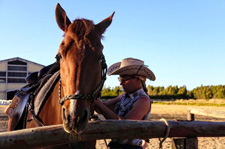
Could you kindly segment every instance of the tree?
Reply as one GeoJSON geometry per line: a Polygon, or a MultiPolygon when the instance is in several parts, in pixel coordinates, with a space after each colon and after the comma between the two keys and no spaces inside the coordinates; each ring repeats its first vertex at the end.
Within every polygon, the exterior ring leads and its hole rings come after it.
{"type": "Polygon", "coordinates": [[[186,95],[187,93],[187,91],[186,86],[181,86],[183,87],[180,87],[177,93],[179,95],[186,95]]]}
{"type": "Polygon", "coordinates": [[[148,95],[153,95],[153,93],[154,87],[152,85],[148,85],[147,87],[148,93],[148,95]]]}
{"type": "Polygon", "coordinates": [[[118,95],[122,94],[123,91],[122,90],[120,86],[116,86],[113,91],[113,96],[120,96],[118,95]]]}
{"type": "Polygon", "coordinates": [[[178,91],[178,86],[173,86],[175,87],[171,86],[168,86],[165,91],[166,95],[176,95],[176,94],[178,91]]]}
{"type": "MultiPolygon", "coordinates": [[[[187,90],[186,86],[181,86],[179,89],[178,86],[169,86],[165,89],[163,86],[159,86],[155,87],[150,85],[149,84],[147,88],[148,90],[148,95],[151,96],[155,96],[155,98],[169,98],[167,99],[176,98],[188,98],[203,99],[207,99],[216,98],[225,99],[225,85],[209,86],[205,86],[201,85],[200,87],[197,87],[190,91],[187,91],[187,90]]],[[[102,92],[102,96],[117,96],[123,93],[123,91],[121,87],[119,86],[117,86],[113,88],[107,87],[107,89],[104,85],[102,92]]]]}
{"type": "Polygon", "coordinates": [[[213,96],[211,89],[210,90],[209,86],[205,86],[204,88],[203,86],[203,90],[202,95],[203,99],[211,99],[213,96]]]}
{"type": "Polygon", "coordinates": [[[106,89],[105,85],[102,90],[102,96],[111,96],[111,91],[112,91],[110,87],[107,87],[106,89]]]}

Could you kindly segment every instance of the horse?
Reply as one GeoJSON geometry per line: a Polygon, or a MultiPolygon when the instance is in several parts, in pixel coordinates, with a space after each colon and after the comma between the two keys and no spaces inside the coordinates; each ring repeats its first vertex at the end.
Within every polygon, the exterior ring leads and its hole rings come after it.
{"type": "MultiPolygon", "coordinates": [[[[58,3],[55,10],[56,20],[59,27],[64,33],[64,37],[59,47],[58,53],[56,54],[57,64],[59,64],[58,78],[47,99],[41,107],[41,109],[38,114],[35,111],[35,105],[30,106],[26,118],[26,128],[33,128],[35,127],[59,124],[63,124],[64,130],[69,133],[81,134],[85,129],[92,112],[91,107],[91,103],[100,96],[100,93],[106,77],[107,68],[103,53],[103,47],[101,40],[105,31],[111,23],[114,13],[110,16],[99,23],[95,25],[92,20],[82,19],[76,19],[71,23],[64,9],[58,3]]],[[[33,103],[37,102],[38,95],[33,98],[33,103]]],[[[12,119],[9,119],[9,131],[12,119]]],[[[91,148],[95,148],[93,145],[91,148]]]]}

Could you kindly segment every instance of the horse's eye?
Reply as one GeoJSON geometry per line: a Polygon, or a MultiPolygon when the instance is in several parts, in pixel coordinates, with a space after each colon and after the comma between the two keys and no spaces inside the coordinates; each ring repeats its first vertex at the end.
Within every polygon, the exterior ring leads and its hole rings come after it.
{"type": "Polygon", "coordinates": [[[56,58],[56,62],[59,62],[62,58],[61,54],[59,53],[54,57],[56,58]]]}

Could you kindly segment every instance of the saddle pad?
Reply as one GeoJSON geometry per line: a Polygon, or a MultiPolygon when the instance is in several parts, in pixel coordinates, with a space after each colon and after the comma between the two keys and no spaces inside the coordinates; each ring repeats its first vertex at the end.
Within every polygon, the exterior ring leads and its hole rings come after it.
{"type": "Polygon", "coordinates": [[[36,96],[35,98],[36,98],[34,102],[34,112],[36,116],[38,116],[41,110],[41,109],[45,103],[47,99],[51,93],[55,86],[59,78],[59,76],[60,72],[58,71],[51,76],[51,77],[44,85],[40,90],[36,96]]]}

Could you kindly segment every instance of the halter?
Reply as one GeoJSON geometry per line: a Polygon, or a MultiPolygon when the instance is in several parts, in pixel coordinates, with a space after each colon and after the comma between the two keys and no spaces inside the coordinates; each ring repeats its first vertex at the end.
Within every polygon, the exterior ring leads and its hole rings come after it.
{"type": "Polygon", "coordinates": [[[72,100],[76,100],[80,99],[78,100],[88,99],[92,99],[92,101],[90,102],[92,102],[101,96],[101,91],[103,86],[106,79],[107,66],[104,55],[102,54],[99,58],[100,63],[101,61],[102,71],[101,76],[101,80],[98,86],[97,87],[92,93],[88,94],[82,94],[76,93],[71,95],[63,96],[65,97],[61,98],[61,77],[59,80],[59,104],[62,105],[64,101],[74,99],[72,100]]]}

